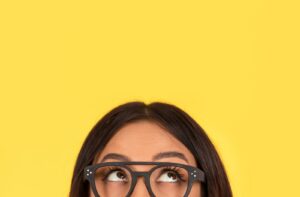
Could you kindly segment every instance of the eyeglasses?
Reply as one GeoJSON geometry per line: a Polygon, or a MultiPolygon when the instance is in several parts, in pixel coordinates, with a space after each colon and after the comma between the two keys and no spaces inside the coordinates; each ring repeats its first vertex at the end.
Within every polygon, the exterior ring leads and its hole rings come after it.
{"type": "Polygon", "coordinates": [[[84,170],[84,179],[89,181],[91,187],[95,197],[127,197],[131,195],[137,182],[137,178],[143,176],[147,190],[152,197],[188,197],[194,182],[205,182],[205,175],[203,171],[198,168],[191,166],[177,163],[167,162],[106,162],[88,166],[84,170]],[[149,171],[134,171],[128,166],[132,165],[154,165],[149,171]]]}

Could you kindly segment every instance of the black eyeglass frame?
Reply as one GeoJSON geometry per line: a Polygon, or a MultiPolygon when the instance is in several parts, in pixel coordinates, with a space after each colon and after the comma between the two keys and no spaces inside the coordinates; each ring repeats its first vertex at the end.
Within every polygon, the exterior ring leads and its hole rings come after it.
{"type": "Polygon", "coordinates": [[[133,162],[107,162],[90,165],[84,168],[84,180],[88,180],[95,196],[96,197],[101,197],[98,193],[96,188],[95,179],[94,175],[95,175],[97,169],[102,167],[109,166],[120,166],[126,169],[130,172],[132,179],[131,185],[126,197],[129,197],[133,191],[135,187],[137,180],[137,178],[143,176],[146,187],[151,197],[155,197],[155,196],[151,188],[150,181],[150,177],[152,173],[155,169],[160,168],[164,166],[175,166],[186,169],[188,173],[188,182],[187,189],[183,197],[188,197],[189,194],[193,185],[194,181],[199,181],[203,183],[205,183],[205,173],[200,169],[196,167],[188,165],[178,163],[168,162],[152,162],[137,161],[133,162]],[[153,167],[148,171],[133,171],[132,169],[127,166],[130,165],[156,165],[153,167]]]}

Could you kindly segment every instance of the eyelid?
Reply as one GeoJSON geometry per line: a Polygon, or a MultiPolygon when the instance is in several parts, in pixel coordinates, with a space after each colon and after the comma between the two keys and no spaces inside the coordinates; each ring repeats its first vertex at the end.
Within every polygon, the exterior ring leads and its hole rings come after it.
{"type": "Polygon", "coordinates": [[[171,171],[175,172],[178,177],[181,181],[185,181],[185,177],[186,178],[183,173],[180,173],[180,169],[182,169],[176,166],[164,166],[166,167],[161,167],[163,168],[162,171],[164,172],[160,172],[161,174],[161,175],[165,172],[171,171]]]}
{"type": "MultiPolygon", "coordinates": [[[[106,181],[108,177],[111,173],[119,171],[124,172],[124,170],[123,169],[118,167],[119,166],[113,166],[115,167],[110,166],[109,168],[110,169],[106,171],[108,172],[105,172],[103,180],[105,180],[106,181]]],[[[126,172],[125,173],[126,175],[126,172]]]]}
{"type": "Polygon", "coordinates": [[[109,174],[110,174],[115,171],[119,170],[123,170],[121,169],[116,166],[109,166],[108,169],[102,170],[104,171],[98,174],[99,176],[100,174],[101,179],[105,180],[109,174]]]}

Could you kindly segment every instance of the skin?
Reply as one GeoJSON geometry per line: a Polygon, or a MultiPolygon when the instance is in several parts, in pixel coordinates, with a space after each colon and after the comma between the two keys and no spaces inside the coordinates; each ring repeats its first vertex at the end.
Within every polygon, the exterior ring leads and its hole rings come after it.
{"type": "MultiPolygon", "coordinates": [[[[110,140],[101,153],[95,158],[94,163],[99,163],[103,162],[103,158],[107,158],[105,162],[120,162],[124,161],[123,158],[108,158],[107,155],[112,153],[116,153],[124,156],[131,161],[145,161],[172,162],[185,164],[197,167],[195,158],[191,152],[178,140],[157,124],[147,120],[139,120],[141,121],[125,124],[110,140]],[[156,157],[156,160],[152,160],[154,156],[166,152],[178,152],[182,154],[178,157],[173,155],[166,156],[160,158],[156,157]]],[[[134,190],[131,196],[134,197],[147,197],[149,194],[143,181],[143,177],[139,177],[134,190]]],[[[199,197],[201,193],[201,188],[200,184],[194,183],[191,191],[188,197],[199,197]]],[[[148,171],[152,166],[135,165],[130,167],[136,171],[148,171]]],[[[90,189],[90,197],[94,197],[92,192],[90,189]]]]}

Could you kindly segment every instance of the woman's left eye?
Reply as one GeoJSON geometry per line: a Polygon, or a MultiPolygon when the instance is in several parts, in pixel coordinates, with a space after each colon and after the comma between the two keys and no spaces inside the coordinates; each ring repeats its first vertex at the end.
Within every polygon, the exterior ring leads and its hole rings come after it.
{"type": "Polygon", "coordinates": [[[160,175],[159,179],[158,177],[158,182],[169,182],[169,183],[171,182],[172,183],[180,181],[178,180],[179,178],[176,172],[172,171],[167,171],[160,175]]]}

